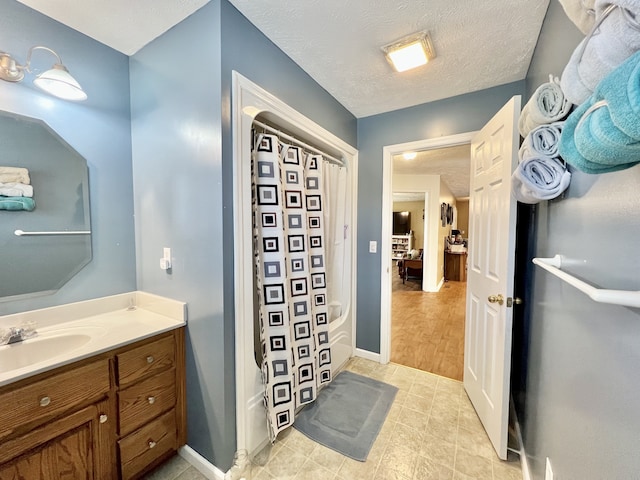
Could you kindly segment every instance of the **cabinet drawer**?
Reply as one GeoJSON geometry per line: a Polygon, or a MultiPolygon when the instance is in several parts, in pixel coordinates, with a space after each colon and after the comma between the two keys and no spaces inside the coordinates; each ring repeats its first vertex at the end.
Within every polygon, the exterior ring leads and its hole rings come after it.
{"type": "Polygon", "coordinates": [[[171,410],[165,414],[124,438],[118,442],[120,455],[122,480],[126,480],[132,478],[153,461],[157,458],[176,448],[176,434],[175,411],[171,410]]]}
{"type": "Polygon", "coordinates": [[[175,380],[175,369],[171,369],[142,381],[119,392],[120,433],[122,436],[126,435],[161,413],[173,407],[176,401],[175,380]]]}
{"type": "Polygon", "coordinates": [[[76,405],[89,402],[107,392],[110,387],[108,359],[104,359],[69,370],[58,374],[0,394],[0,438],[11,433],[17,427],[55,416],[76,405]]]}
{"type": "Polygon", "coordinates": [[[132,349],[117,356],[118,372],[119,385],[122,387],[150,374],[159,372],[170,368],[174,366],[175,358],[175,344],[173,336],[169,336],[158,340],[132,349]]]}

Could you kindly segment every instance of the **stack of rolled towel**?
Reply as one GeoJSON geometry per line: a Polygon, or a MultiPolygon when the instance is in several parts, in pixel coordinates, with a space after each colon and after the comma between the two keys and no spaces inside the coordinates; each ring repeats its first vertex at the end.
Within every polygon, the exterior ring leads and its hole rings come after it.
{"type": "Polygon", "coordinates": [[[33,191],[28,170],[25,168],[16,167],[0,166],[0,210],[21,210],[32,211],[35,207],[35,202],[33,199],[33,191]]]}
{"type": "Polygon", "coordinates": [[[561,135],[559,150],[562,157],[571,165],[587,173],[596,174],[616,171],[628,168],[640,163],[640,51],[629,58],[600,82],[592,95],[569,116],[565,123],[565,127],[561,135]]]}
{"type": "Polygon", "coordinates": [[[511,186],[514,197],[522,203],[532,204],[555,198],[562,194],[569,185],[571,176],[564,163],[559,157],[558,145],[560,140],[564,122],[562,120],[569,114],[571,105],[564,96],[557,79],[550,77],[549,82],[540,86],[522,110],[519,121],[519,130],[524,139],[519,152],[519,163],[512,176],[511,186]]]}
{"type": "MultiPolygon", "coordinates": [[[[561,81],[562,90],[571,103],[579,105],[586,101],[593,92],[600,81],[634,53],[640,49],[640,0],[595,0],[593,7],[595,11],[595,22],[585,38],[574,51],[562,74],[561,81]]],[[[570,18],[570,9],[564,4],[577,3],[590,3],[586,0],[564,0],[563,5],[570,18]]]]}

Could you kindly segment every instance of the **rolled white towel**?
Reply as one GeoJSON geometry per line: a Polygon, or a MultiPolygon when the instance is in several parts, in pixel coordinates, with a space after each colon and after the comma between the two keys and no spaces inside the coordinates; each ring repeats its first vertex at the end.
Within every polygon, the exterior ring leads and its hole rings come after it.
{"type": "Polygon", "coordinates": [[[544,200],[549,200],[558,197],[569,186],[571,175],[564,165],[557,159],[538,156],[540,157],[530,157],[521,162],[513,173],[511,183],[512,193],[517,200],[523,203],[534,204],[544,200]]]}
{"type": "Polygon", "coordinates": [[[595,17],[595,0],[559,0],[559,1],[568,17],[578,28],[583,33],[586,35],[591,29],[594,23],[595,17]]]}
{"type": "Polygon", "coordinates": [[[16,167],[0,166],[0,183],[20,183],[30,185],[30,179],[28,169],[20,167],[16,167]]]}
{"type": "Polygon", "coordinates": [[[564,122],[556,122],[548,125],[541,125],[533,129],[524,139],[519,151],[520,162],[527,158],[540,156],[552,158],[558,157],[558,147],[564,122]]]}
{"type": "Polygon", "coordinates": [[[524,139],[531,130],[541,125],[548,124],[564,119],[570,112],[571,105],[567,100],[560,86],[557,78],[550,77],[550,81],[539,86],[525,105],[520,115],[518,127],[520,134],[524,139]]]}
{"type": "Polygon", "coordinates": [[[0,195],[5,196],[12,196],[17,197],[21,196],[26,197],[33,197],[33,186],[20,183],[0,183],[0,195]]]}
{"type": "Polygon", "coordinates": [[[586,101],[600,81],[628,58],[640,49],[640,24],[635,18],[640,9],[640,2],[636,0],[596,0],[596,20],[602,19],[602,23],[598,26],[592,35],[585,38],[574,51],[564,70],[560,81],[563,92],[571,103],[578,105],[586,101]],[[622,6],[611,10],[605,18],[606,8],[612,4],[617,6],[620,2],[636,10],[626,9],[622,6]]]}
{"type": "Polygon", "coordinates": [[[585,3],[593,3],[596,13],[596,19],[610,4],[614,4],[620,7],[626,9],[635,19],[640,13],[640,0],[595,0],[591,2],[591,0],[584,0],[585,3]]]}
{"type": "Polygon", "coordinates": [[[572,104],[578,105],[586,101],[593,92],[593,89],[584,84],[578,69],[579,64],[578,57],[582,46],[587,40],[585,37],[576,48],[572,54],[569,61],[563,71],[560,82],[561,87],[568,101],[572,104]]]}

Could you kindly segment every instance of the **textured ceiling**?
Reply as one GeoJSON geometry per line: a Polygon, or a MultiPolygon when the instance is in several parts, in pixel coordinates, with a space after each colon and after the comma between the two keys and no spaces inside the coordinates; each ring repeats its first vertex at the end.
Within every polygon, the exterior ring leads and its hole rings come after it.
{"type": "MultiPolygon", "coordinates": [[[[465,145],[417,152],[416,158],[412,160],[405,160],[402,155],[393,156],[393,174],[426,175],[440,175],[443,182],[448,186],[455,198],[469,197],[470,171],[470,145],[465,145]]],[[[394,200],[397,198],[394,193],[394,200]]]]}
{"type": "Polygon", "coordinates": [[[488,0],[476,1],[428,0],[363,0],[355,1],[333,0],[230,0],[244,15],[332,95],[357,117],[363,117],[504,84],[525,78],[547,8],[549,0],[488,0]],[[383,56],[380,47],[423,29],[430,32],[437,58],[425,66],[403,73],[394,73],[383,56]]]}
{"type": "Polygon", "coordinates": [[[127,55],[132,55],[145,45],[206,4],[210,0],[17,0],[22,3],[82,33],[127,55]]]}
{"type": "MultiPolygon", "coordinates": [[[[523,79],[527,71],[549,0],[425,0],[230,0],[245,16],[353,114],[358,118],[445,98],[523,79]],[[421,30],[430,30],[437,57],[427,65],[404,73],[393,72],[381,53],[381,46],[421,30]]],[[[23,3],[127,55],[131,55],[205,4],[209,0],[18,0],[23,3]]]]}

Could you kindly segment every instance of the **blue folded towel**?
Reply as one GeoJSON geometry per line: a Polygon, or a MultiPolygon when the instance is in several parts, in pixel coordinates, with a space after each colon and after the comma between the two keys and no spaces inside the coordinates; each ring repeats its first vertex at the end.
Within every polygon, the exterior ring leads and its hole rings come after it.
{"type": "Polygon", "coordinates": [[[27,197],[16,197],[0,196],[0,210],[5,210],[18,211],[22,210],[27,211],[31,211],[35,209],[35,202],[33,198],[27,197]]]}
{"type": "Polygon", "coordinates": [[[622,170],[640,163],[640,74],[640,51],[629,58],[600,82],[592,95],[567,118],[560,139],[559,152],[562,158],[571,165],[587,173],[596,174],[622,170]]]}

